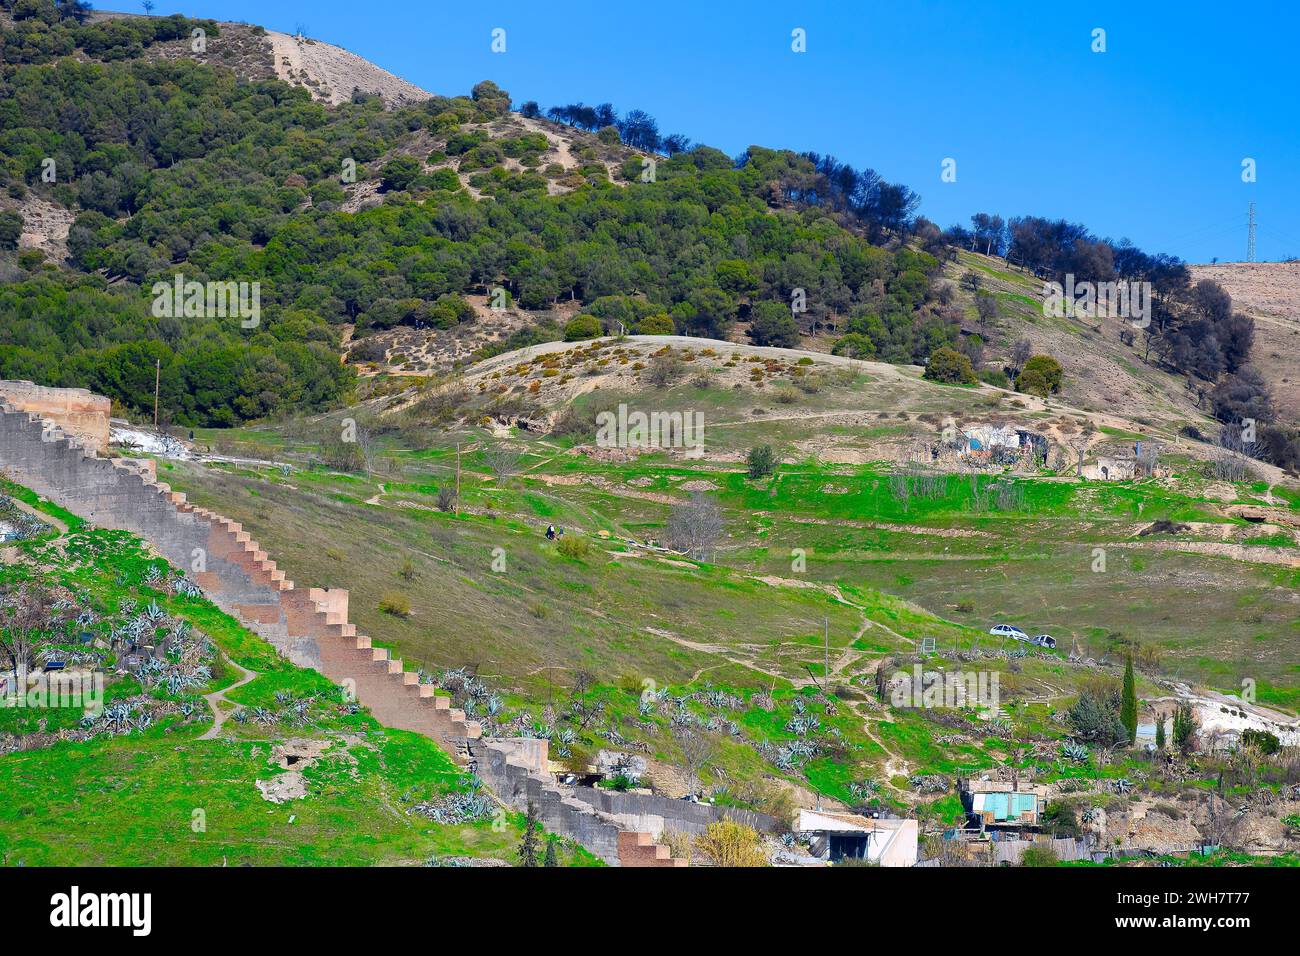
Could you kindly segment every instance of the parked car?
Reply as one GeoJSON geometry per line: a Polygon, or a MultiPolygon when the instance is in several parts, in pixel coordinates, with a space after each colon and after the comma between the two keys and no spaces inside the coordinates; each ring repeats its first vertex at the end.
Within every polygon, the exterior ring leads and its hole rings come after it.
{"type": "Polygon", "coordinates": [[[1028,635],[1020,629],[1014,626],[1007,624],[999,624],[994,626],[989,630],[989,634],[1011,638],[1016,640],[1025,641],[1029,640],[1028,635]]]}
{"type": "Polygon", "coordinates": [[[1045,634],[1041,634],[1032,638],[1031,643],[1046,648],[1055,649],[1057,645],[1056,641],[1052,636],[1045,634]]]}

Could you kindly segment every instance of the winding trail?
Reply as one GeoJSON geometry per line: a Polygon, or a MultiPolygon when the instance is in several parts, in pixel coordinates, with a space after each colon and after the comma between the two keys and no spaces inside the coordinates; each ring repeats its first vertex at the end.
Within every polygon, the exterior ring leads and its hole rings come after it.
{"type": "Polygon", "coordinates": [[[69,533],[69,526],[63,521],[38,509],[17,497],[11,497],[10,500],[16,508],[36,518],[42,522],[54,526],[60,535],[51,543],[57,543],[63,541],[69,533]]]}
{"type": "Polygon", "coordinates": [[[214,720],[212,727],[197,739],[202,740],[213,739],[217,737],[227,717],[227,713],[219,706],[219,702],[229,702],[226,697],[226,693],[246,684],[259,675],[255,672],[242,667],[227,658],[227,663],[243,675],[238,681],[220,690],[204,695],[205,699],[213,710],[214,720]]]}

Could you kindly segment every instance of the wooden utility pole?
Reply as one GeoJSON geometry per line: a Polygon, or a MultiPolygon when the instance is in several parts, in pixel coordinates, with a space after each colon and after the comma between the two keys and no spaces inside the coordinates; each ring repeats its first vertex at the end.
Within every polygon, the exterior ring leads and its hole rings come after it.
{"type": "Polygon", "coordinates": [[[824,617],[824,645],[825,649],[824,668],[824,677],[828,692],[830,687],[829,647],[829,629],[828,618],[824,617]]]}
{"type": "Polygon", "coordinates": [[[154,410],[154,427],[157,431],[159,414],[158,412],[159,402],[160,375],[161,359],[156,359],[155,395],[154,410]]]}

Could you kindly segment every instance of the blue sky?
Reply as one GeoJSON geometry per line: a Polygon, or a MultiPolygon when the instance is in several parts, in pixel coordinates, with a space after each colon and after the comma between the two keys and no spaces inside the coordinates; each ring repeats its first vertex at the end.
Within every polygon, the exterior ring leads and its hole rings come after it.
{"type": "MultiPolygon", "coordinates": [[[[534,2],[482,3],[409,0],[262,2],[247,0],[159,0],[157,10],[255,23],[336,43],[435,93],[457,94],[488,77],[509,91],[516,101],[611,103],[622,112],[639,107],[657,118],[662,132],[679,132],[734,155],[751,144],[825,152],[910,186],[922,195],[921,212],[945,227],[978,211],[1063,217],[1083,222],[1100,236],[1127,237],[1149,251],[1166,251],[1196,262],[1245,258],[1247,203],[1257,202],[1259,259],[1300,256],[1300,96],[1294,67],[1300,17],[1296,3],[992,2],[795,3],[791,2],[534,2]],[[491,30],[506,29],[506,53],[491,53],[491,30]],[[791,30],[806,30],[807,53],[791,52],[791,30]],[[939,179],[945,158],[956,159],[956,183],[939,179]],[[1256,160],[1257,182],[1242,182],[1242,160],[1256,160]],[[1092,53],[1093,29],[1105,29],[1106,52],[1092,53]]],[[[104,8],[133,9],[121,0],[104,8]]]]}

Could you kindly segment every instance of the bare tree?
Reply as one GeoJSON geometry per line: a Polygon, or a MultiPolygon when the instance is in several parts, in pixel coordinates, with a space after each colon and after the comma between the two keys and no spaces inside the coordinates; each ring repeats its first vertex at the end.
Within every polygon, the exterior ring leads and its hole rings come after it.
{"type": "Polygon", "coordinates": [[[718,744],[716,736],[696,728],[684,728],[673,732],[682,750],[682,766],[686,773],[692,796],[698,792],[701,786],[700,771],[713,761],[718,751],[718,744]]]}
{"type": "Polygon", "coordinates": [[[1245,480],[1250,470],[1248,463],[1247,444],[1244,440],[1242,429],[1231,425],[1223,425],[1219,435],[1213,463],[1215,477],[1223,480],[1237,482],[1245,480]]]}
{"type": "Polygon", "coordinates": [[[23,585],[16,588],[8,588],[0,593],[0,648],[4,653],[12,670],[16,671],[30,668],[34,661],[34,646],[37,633],[47,628],[49,623],[48,596],[43,590],[27,585],[23,585]]]}
{"type": "Polygon", "coordinates": [[[1010,371],[1012,378],[1018,377],[1025,364],[1032,355],[1033,351],[1032,343],[1027,338],[1021,338],[1013,344],[1009,360],[1010,371]]]}
{"type": "Polygon", "coordinates": [[[1083,467],[1092,438],[1092,431],[1088,429],[1079,432],[1067,438],[1067,444],[1075,456],[1076,470],[1076,477],[1082,477],[1083,467]]]}
{"type": "Polygon", "coordinates": [[[1157,442],[1144,440],[1136,457],[1135,468],[1138,475],[1142,477],[1154,477],[1160,469],[1161,445],[1157,442]]]}
{"type": "Polygon", "coordinates": [[[506,445],[499,444],[487,447],[480,453],[480,457],[486,466],[491,470],[498,482],[498,487],[504,487],[512,477],[518,473],[520,469],[521,455],[519,451],[506,445]]]}
{"type": "Polygon", "coordinates": [[[702,561],[709,561],[717,542],[725,533],[725,525],[721,509],[712,498],[700,492],[694,492],[689,501],[675,506],[668,520],[665,532],[665,540],[669,547],[702,561]]]}

